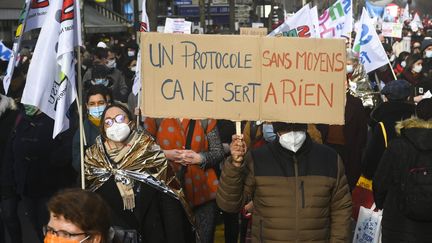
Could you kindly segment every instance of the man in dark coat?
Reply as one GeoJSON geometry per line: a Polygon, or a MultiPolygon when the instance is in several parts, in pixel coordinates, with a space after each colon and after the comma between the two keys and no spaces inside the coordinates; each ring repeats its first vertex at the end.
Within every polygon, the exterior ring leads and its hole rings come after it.
{"type": "MultiPolygon", "coordinates": [[[[383,209],[382,228],[382,243],[389,243],[402,242],[419,243],[432,242],[432,219],[430,211],[431,205],[431,197],[430,189],[422,191],[423,198],[428,199],[422,203],[417,203],[416,208],[427,209],[420,211],[421,221],[418,214],[410,213],[404,209],[409,209],[415,211],[415,208],[404,207],[407,197],[403,190],[402,182],[411,190],[408,192],[413,193],[412,187],[407,183],[407,174],[415,169],[423,169],[426,173],[418,173],[415,177],[422,177],[422,181],[426,181],[430,183],[430,175],[426,172],[431,168],[419,168],[419,163],[432,160],[432,99],[426,99],[419,102],[416,108],[417,117],[410,118],[398,123],[396,127],[398,138],[393,139],[388,148],[384,153],[373,180],[373,189],[376,204],[378,208],[383,209]],[[425,156],[422,161],[417,162],[417,159],[421,156],[425,156]]],[[[425,185],[420,184],[415,186],[425,189],[425,185]]]]}
{"type": "Polygon", "coordinates": [[[72,139],[74,130],[70,129],[60,134],[54,140],[52,137],[54,124],[54,120],[50,118],[33,106],[25,105],[25,113],[21,114],[21,118],[17,124],[16,128],[7,143],[3,160],[3,166],[1,178],[1,182],[2,188],[15,187],[17,192],[22,198],[25,208],[29,215],[32,224],[39,238],[43,240],[42,228],[48,221],[48,212],[46,208],[46,203],[51,196],[57,191],[74,183],[76,174],[71,166],[72,154],[72,139]]]}
{"type": "Polygon", "coordinates": [[[372,125],[371,136],[367,144],[363,159],[363,166],[362,173],[366,178],[371,179],[375,173],[377,167],[386,147],[384,135],[378,122],[382,122],[385,128],[387,143],[391,141],[396,135],[395,126],[396,122],[411,117],[415,111],[415,105],[407,101],[410,94],[410,84],[404,80],[395,80],[386,85],[381,92],[386,97],[387,101],[377,106],[375,110],[372,111],[371,115],[372,125]]]}
{"type": "Polygon", "coordinates": [[[336,150],[341,157],[344,163],[345,171],[350,188],[353,189],[361,173],[361,157],[364,146],[365,148],[367,137],[367,126],[366,113],[360,98],[355,97],[348,92],[346,94],[345,117],[345,125],[319,125],[318,127],[321,131],[324,143],[336,150]]]}
{"type": "MultiPolygon", "coordinates": [[[[17,212],[18,198],[15,191],[13,187],[1,187],[0,195],[1,197],[1,208],[0,213],[1,217],[0,222],[0,232],[2,232],[0,235],[0,242],[6,242],[5,236],[3,230],[3,222],[7,230],[12,241],[12,242],[21,243],[22,241],[21,225],[18,216],[17,212]]],[[[4,154],[5,149],[9,136],[15,125],[15,123],[18,113],[19,113],[18,106],[12,98],[0,94],[0,166],[0,176],[1,172],[2,161],[4,154]]]]}

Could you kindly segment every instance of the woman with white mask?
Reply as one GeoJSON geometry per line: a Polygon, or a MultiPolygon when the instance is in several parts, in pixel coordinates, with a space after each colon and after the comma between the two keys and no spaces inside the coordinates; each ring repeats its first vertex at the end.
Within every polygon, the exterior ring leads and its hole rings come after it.
{"type": "Polygon", "coordinates": [[[414,86],[421,82],[423,77],[422,72],[423,66],[422,68],[423,60],[420,54],[413,54],[406,59],[406,66],[403,72],[399,78],[407,81],[412,85],[414,86]]]}
{"type": "Polygon", "coordinates": [[[167,175],[168,162],[163,152],[148,133],[135,130],[135,123],[129,110],[124,105],[116,103],[107,106],[101,117],[101,135],[96,138],[96,143],[86,151],[85,164],[86,189],[97,192],[107,201],[112,210],[114,225],[137,232],[140,242],[193,242],[189,237],[193,237],[189,222],[193,222],[191,213],[182,191],[171,188],[165,183],[177,180],[174,175],[167,175]]]}

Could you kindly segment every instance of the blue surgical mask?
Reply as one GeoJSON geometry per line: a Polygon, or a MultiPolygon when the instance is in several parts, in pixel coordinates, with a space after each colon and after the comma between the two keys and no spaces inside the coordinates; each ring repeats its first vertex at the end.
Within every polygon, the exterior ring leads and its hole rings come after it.
{"type": "Polygon", "coordinates": [[[92,117],[96,118],[100,119],[101,116],[106,107],[106,105],[100,105],[102,106],[89,107],[88,110],[89,115],[94,116],[92,117]]]}
{"type": "Polygon", "coordinates": [[[271,142],[275,140],[277,136],[274,132],[272,124],[263,124],[262,130],[263,132],[263,136],[266,142],[271,142]]]}
{"type": "Polygon", "coordinates": [[[107,79],[103,78],[95,78],[92,82],[93,85],[101,85],[108,86],[108,82],[109,83],[107,79]]]}
{"type": "Polygon", "coordinates": [[[425,51],[425,57],[428,58],[432,58],[432,50],[429,50],[425,51]]]}

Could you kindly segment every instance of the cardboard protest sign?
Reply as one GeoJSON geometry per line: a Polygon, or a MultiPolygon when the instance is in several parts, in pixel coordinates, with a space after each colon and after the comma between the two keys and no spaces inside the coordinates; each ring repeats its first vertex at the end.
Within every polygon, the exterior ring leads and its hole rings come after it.
{"type": "Polygon", "coordinates": [[[147,33],[142,35],[141,41],[142,71],[142,83],[143,97],[142,110],[146,116],[154,117],[229,118],[233,120],[256,120],[259,116],[259,98],[258,87],[260,80],[259,36],[224,36],[164,34],[147,33]]]}
{"type": "Polygon", "coordinates": [[[397,23],[387,22],[383,22],[382,25],[382,32],[383,36],[388,37],[400,38],[402,37],[402,33],[403,23],[397,23]]]}
{"type": "Polygon", "coordinates": [[[249,35],[262,36],[266,36],[268,31],[267,32],[267,28],[255,28],[241,27],[240,30],[240,35],[249,35]]]}
{"type": "Polygon", "coordinates": [[[345,88],[344,83],[346,79],[345,68],[345,42],[341,39],[311,39],[289,38],[288,42],[285,38],[267,38],[262,40],[261,50],[262,62],[261,119],[267,121],[285,121],[309,123],[344,124],[344,110],[345,88]]]}
{"type": "Polygon", "coordinates": [[[325,40],[297,38],[273,38],[253,36],[193,35],[184,35],[149,33],[142,33],[141,43],[142,67],[142,82],[143,98],[141,108],[146,117],[169,117],[202,119],[207,118],[237,120],[281,121],[338,124],[344,124],[345,74],[345,47],[344,40],[329,39],[325,40]]]}

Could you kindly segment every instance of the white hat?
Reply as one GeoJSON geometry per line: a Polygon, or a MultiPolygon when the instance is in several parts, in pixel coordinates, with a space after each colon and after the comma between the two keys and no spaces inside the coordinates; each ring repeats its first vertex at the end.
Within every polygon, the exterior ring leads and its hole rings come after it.
{"type": "Polygon", "coordinates": [[[103,48],[107,48],[106,42],[105,44],[104,42],[100,41],[97,45],[97,47],[103,48]]]}

